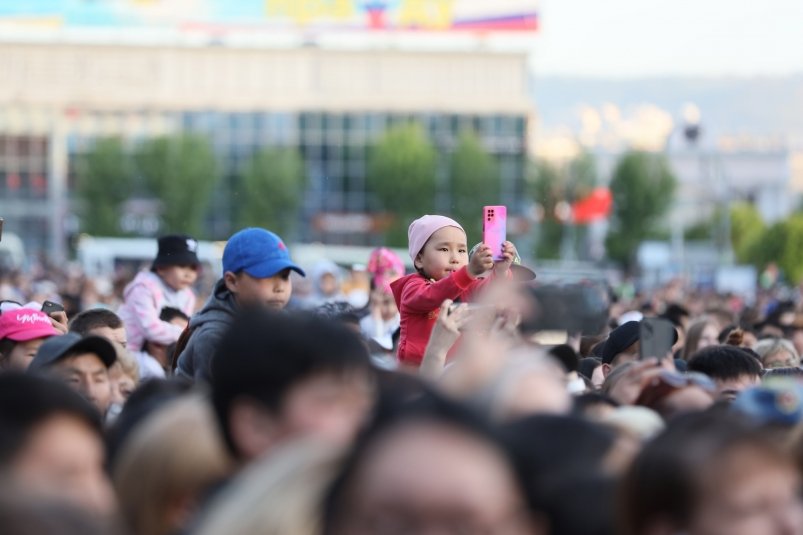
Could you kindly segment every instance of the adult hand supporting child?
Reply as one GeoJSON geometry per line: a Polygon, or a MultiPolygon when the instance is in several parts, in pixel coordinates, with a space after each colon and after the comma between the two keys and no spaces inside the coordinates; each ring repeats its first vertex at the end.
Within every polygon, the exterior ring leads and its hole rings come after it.
{"type": "MultiPolygon", "coordinates": [[[[463,330],[459,349],[452,364],[441,377],[440,386],[447,392],[461,399],[469,399],[491,382],[508,361],[510,351],[518,345],[519,341],[516,327],[520,316],[514,310],[491,305],[480,305],[481,308],[474,313],[463,330]]],[[[489,303],[488,299],[489,295],[485,294],[479,303],[489,303]]]]}
{"type": "Polygon", "coordinates": [[[419,371],[420,375],[428,379],[437,380],[443,372],[448,352],[461,335],[461,330],[470,318],[471,312],[466,304],[459,304],[453,308],[453,301],[447,298],[441,305],[437,320],[431,334],[419,371]]]}

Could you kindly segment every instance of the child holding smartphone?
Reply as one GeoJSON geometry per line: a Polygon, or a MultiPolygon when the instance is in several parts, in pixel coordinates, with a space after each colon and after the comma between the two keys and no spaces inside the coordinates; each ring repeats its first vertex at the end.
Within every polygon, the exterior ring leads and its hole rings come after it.
{"type": "Polygon", "coordinates": [[[493,262],[494,252],[486,245],[481,245],[469,261],[466,233],[460,224],[448,217],[437,215],[425,215],[412,222],[408,230],[409,253],[417,272],[399,279],[390,284],[401,316],[398,358],[403,366],[419,367],[441,305],[445,299],[468,301],[477,290],[496,277],[509,277],[510,267],[517,254],[515,246],[507,240],[502,245],[501,260],[493,262]],[[492,269],[491,275],[483,280],[479,276],[492,269]]]}

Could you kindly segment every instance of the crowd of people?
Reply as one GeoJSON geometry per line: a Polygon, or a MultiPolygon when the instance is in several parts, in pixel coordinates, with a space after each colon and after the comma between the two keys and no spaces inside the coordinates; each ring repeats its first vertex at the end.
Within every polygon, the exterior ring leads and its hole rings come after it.
{"type": "Polygon", "coordinates": [[[516,246],[507,240],[498,252],[481,243],[473,246],[459,222],[441,215],[425,215],[410,223],[407,263],[388,248],[377,248],[367,260],[365,291],[346,291],[338,265],[324,261],[306,273],[280,237],[264,228],[246,228],[231,236],[224,249],[220,276],[205,299],[198,299],[199,265],[196,240],[188,236],[162,236],[153,263],[118,290],[119,300],[98,296],[80,277],[67,277],[58,284],[20,284],[20,276],[2,277],[0,311],[0,529],[4,534],[243,535],[461,534],[660,535],[803,534],[803,368],[803,299],[764,292],[750,306],[738,297],[699,293],[677,281],[649,294],[605,295],[607,314],[592,333],[573,321],[557,331],[549,319],[586,313],[541,297],[537,270],[522,266],[516,246]],[[673,333],[662,351],[641,339],[654,318],[664,320],[673,333]],[[298,280],[305,280],[309,292],[293,293],[298,280]]]}

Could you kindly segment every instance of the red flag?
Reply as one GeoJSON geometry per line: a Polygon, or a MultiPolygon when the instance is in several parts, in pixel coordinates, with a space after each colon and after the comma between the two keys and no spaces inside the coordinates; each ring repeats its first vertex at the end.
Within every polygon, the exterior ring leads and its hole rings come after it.
{"type": "Polygon", "coordinates": [[[585,224],[606,218],[610,213],[612,208],[613,202],[612,194],[608,188],[599,187],[594,189],[590,195],[573,203],[572,208],[574,222],[578,224],[585,224]]]}

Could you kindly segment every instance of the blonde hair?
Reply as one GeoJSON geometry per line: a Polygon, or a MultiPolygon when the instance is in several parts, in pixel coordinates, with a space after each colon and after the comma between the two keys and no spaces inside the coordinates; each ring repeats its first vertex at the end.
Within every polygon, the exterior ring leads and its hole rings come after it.
{"type": "Polygon", "coordinates": [[[125,349],[116,348],[117,358],[116,363],[118,363],[123,374],[131,378],[135,384],[139,384],[140,376],[140,372],[138,363],[135,357],[125,349]]]}
{"type": "Polygon", "coordinates": [[[175,507],[183,502],[195,500],[210,486],[228,475],[231,464],[208,402],[199,396],[195,395],[173,401],[142,422],[123,446],[113,470],[113,482],[120,501],[121,512],[135,535],[166,535],[183,527],[175,525],[175,507]]]}
{"type": "Polygon", "coordinates": [[[763,364],[766,358],[781,351],[785,351],[796,360],[799,362],[800,358],[793,344],[788,340],[781,338],[771,338],[761,340],[757,343],[754,349],[756,353],[760,356],[762,364],[763,364]]]}
{"type": "Polygon", "coordinates": [[[295,443],[270,455],[248,470],[216,501],[202,523],[197,535],[218,535],[222,533],[229,535],[318,535],[322,528],[322,505],[324,494],[340,466],[341,454],[330,446],[325,446],[319,443],[295,443]]]}

